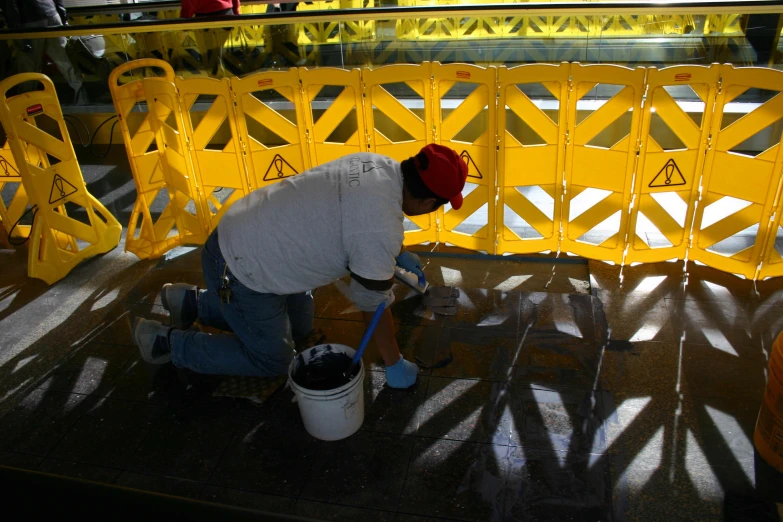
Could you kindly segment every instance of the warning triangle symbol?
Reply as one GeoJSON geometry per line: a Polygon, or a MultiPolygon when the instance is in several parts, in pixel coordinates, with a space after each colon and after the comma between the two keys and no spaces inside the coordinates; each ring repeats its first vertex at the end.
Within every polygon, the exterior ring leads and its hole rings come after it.
{"type": "Polygon", "coordinates": [[[165,181],[161,167],[160,163],[156,163],[152,173],[148,182],[151,185],[163,182],[165,181]]]}
{"type": "Polygon", "coordinates": [[[668,161],[653,179],[648,186],[651,188],[666,187],[685,185],[686,181],[680,170],[673,159],[669,159],[668,161]]]}
{"type": "Polygon", "coordinates": [[[470,155],[467,150],[463,150],[459,157],[468,165],[468,177],[471,177],[479,179],[484,179],[480,172],[477,166],[470,155]]]}
{"type": "Polygon", "coordinates": [[[0,157],[0,176],[19,176],[19,171],[4,158],[0,157]],[[11,172],[12,171],[16,174],[12,174],[11,172]]]}
{"type": "Polygon", "coordinates": [[[263,179],[265,181],[271,181],[280,179],[298,174],[298,173],[283,157],[276,153],[266,172],[263,179]]]}
{"type": "Polygon", "coordinates": [[[52,186],[50,193],[49,204],[54,204],[77,192],[79,190],[58,174],[55,174],[52,186]]]}

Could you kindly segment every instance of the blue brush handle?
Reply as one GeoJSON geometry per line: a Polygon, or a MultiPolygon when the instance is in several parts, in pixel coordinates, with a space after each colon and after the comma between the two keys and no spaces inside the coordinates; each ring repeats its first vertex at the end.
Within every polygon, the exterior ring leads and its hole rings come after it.
{"type": "Polygon", "coordinates": [[[383,313],[385,309],[386,303],[382,302],[378,307],[375,312],[370,323],[367,328],[352,361],[352,366],[358,364],[361,359],[363,353],[366,348],[383,313]]]}

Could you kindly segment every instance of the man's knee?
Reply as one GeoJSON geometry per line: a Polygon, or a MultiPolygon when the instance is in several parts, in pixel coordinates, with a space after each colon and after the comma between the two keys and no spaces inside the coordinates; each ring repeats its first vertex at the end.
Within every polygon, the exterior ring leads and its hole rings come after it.
{"type": "Polygon", "coordinates": [[[289,343],[280,343],[280,345],[273,347],[268,346],[266,350],[254,353],[252,358],[260,375],[282,375],[287,374],[291,362],[294,356],[294,351],[289,343]]]}

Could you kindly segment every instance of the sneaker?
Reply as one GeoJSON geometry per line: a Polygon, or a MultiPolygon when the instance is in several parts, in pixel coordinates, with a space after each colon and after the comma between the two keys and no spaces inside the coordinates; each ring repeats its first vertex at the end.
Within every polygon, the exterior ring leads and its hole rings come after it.
{"type": "Polygon", "coordinates": [[[162,287],[161,294],[162,305],[170,314],[172,325],[178,329],[186,330],[195,322],[198,317],[197,298],[198,288],[194,285],[183,283],[170,284],[168,283],[162,287]]]}
{"type": "Polygon", "coordinates": [[[133,337],[134,341],[139,348],[141,356],[146,362],[159,365],[167,363],[171,361],[171,351],[168,339],[171,328],[164,325],[158,321],[136,318],[133,328],[133,337]]]}

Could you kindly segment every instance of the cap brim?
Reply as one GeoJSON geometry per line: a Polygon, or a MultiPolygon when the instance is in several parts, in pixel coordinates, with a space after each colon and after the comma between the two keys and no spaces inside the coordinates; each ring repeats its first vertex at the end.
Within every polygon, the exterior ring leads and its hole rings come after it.
{"type": "Polygon", "coordinates": [[[460,209],[463,203],[463,198],[462,194],[458,194],[450,200],[450,203],[453,209],[458,210],[460,209]]]}

